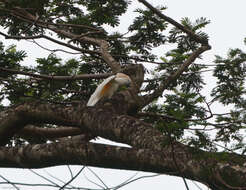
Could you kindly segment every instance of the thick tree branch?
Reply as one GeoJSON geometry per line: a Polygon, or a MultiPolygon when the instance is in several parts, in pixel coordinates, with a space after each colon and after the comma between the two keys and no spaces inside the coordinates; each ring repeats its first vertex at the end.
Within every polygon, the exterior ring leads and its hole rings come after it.
{"type": "MultiPolygon", "coordinates": [[[[79,127],[84,132],[90,132],[94,135],[103,137],[112,140],[124,143],[140,148],[153,148],[160,151],[163,147],[163,141],[169,141],[169,137],[164,136],[161,132],[154,128],[150,125],[128,115],[124,115],[128,110],[128,104],[121,95],[117,95],[111,102],[106,102],[105,105],[100,105],[93,107],[86,107],[82,104],[77,107],[51,104],[43,104],[39,102],[27,103],[14,108],[11,113],[5,116],[0,122],[0,144],[3,145],[18,131],[28,124],[34,124],[38,123],[45,124],[53,124],[67,126],[79,127]],[[114,107],[111,106],[115,103],[114,107]]],[[[184,148],[182,144],[178,144],[179,148],[184,148]]]]}
{"type": "MultiPolygon", "coordinates": [[[[230,179],[231,175],[238,175],[239,182],[234,184],[244,184],[246,173],[246,157],[228,153],[226,157],[220,158],[220,153],[211,153],[197,150],[176,142],[172,143],[172,146],[169,145],[169,138],[153,127],[130,116],[113,114],[111,113],[124,113],[124,107],[120,106],[123,109],[117,108],[109,108],[109,103],[95,107],[66,107],[61,105],[57,105],[34,103],[29,103],[15,108],[16,113],[5,116],[4,123],[7,119],[17,117],[16,122],[8,124],[12,128],[22,122],[29,123],[48,123],[57,124],[65,123],[71,126],[79,127],[84,131],[90,131],[92,134],[101,136],[113,140],[129,144],[136,150],[137,158],[141,158],[141,153],[146,152],[143,150],[152,150],[148,152],[146,157],[149,163],[155,163],[157,169],[149,168],[152,172],[165,173],[177,171],[177,166],[180,169],[178,174],[190,179],[199,176],[194,179],[204,183],[209,183],[212,188],[211,180],[217,185],[221,186],[221,179],[231,186],[234,186],[230,179]],[[157,170],[162,162],[165,171],[157,170]],[[173,163],[173,154],[178,165],[173,163]],[[206,175],[202,174],[207,171],[206,175]],[[217,160],[218,156],[221,160],[217,160]]],[[[70,162],[69,164],[77,164],[79,160],[74,163],[67,156],[72,154],[64,154],[64,150],[60,149],[62,154],[66,156],[65,159],[60,158],[56,156],[52,158],[53,162],[48,163],[52,165],[54,164],[58,165],[70,162]]],[[[100,157],[101,162],[95,165],[101,167],[118,168],[122,169],[123,164],[118,165],[116,160],[117,166],[112,166],[112,159],[108,154],[105,159],[110,159],[110,163],[105,163],[100,157]]],[[[50,145],[43,145],[39,148],[35,144],[35,150],[43,154],[42,156],[38,155],[37,159],[45,157],[45,153],[41,151],[50,145]]],[[[36,156],[34,151],[29,149],[20,149],[20,153],[25,150],[28,150],[30,157],[36,156]]],[[[88,164],[88,160],[95,160],[94,156],[87,155],[87,159],[82,162],[88,164]]],[[[39,167],[47,167],[47,162],[43,159],[39,167]]],[[[3,141],[2,136],[10,133],[0,133],[1,144],[3,141]]],[[[64,148],[62,144],[56,143],[56,150],[60,146],[64,148]]],[[[88,149],[90,153],[95,154],[95,150],[88,149]]],[[[107,152],[109,149],[107,148],[99,151],[107,152]]],[[[6,159],[4,152],[0,157],[6,159]]],[[[22,167],[32,167],[28,165],[22,165],[22,167]]],[[[127,103],[120,102],[121,105],[125,105],[127,103]]],[[[33,163],[32,159],[28,159],[30,163],[33,163]]],[[[125,166],[128,170],[132,167],[125,166]]],[[[118,151],[115,155],[121,155],[118,151]]],[[[8,166],[12,167],[8,160],[8,166]]],[[[67,149],[71,150],[71,146],[67,149]]],[[[6,151],[9,149],[1,149],[6,151]]],[[[17,149],[14,150],[16,154],[17,149]]],[[[7,163],[5,161],[0,163],[7,163]]],[[[131,152],[130,154],[135,154],[131,152]]],[[[83,157],[78,158],[83,159],[83,157]]],[[[142,170],[141,168],[137,170],[142,170]]]]}
{"type": "Polygon", "coordinates": [[[37,102],[36,103],[30,104],[26,104],[18,106],[19,107],[12,108],[7,112],[3,112],[5,113],[0,119],[0,145],[4,145],[8,142],[10,138],[22,129],[28,124],[45,123],[67,126],[75,126],[79,127],[75,123],[65,117],[61,114],[66,110],[67,110],[65,106],[53,105],[47,104],[49,105],[41,104],[37,102]],[[61,110],[64,109],[63,111],[61,110]]]}
{"type": "MultiPolygon", "coordinates": [[[[36,168],[41,168],[45,167],[69,164],[70,165],[84,165],[108,168],[133,170],[160,173],[162,173],[170,175],[181,176],[181,173],[177,171],[177,169],[172,159],[170,147],[161,152],[149,149],[141,149],[118,147],[107,145],[88,143],[90,144],[84,142],[84,136],[74,138],[65,140],[58,143],[45,144],[27,145],[22,147],[10,148],[0,147],[0,167],[36,168]]],[[[245,189],[246,171],[246,167],[240,164],[246,163],[246,158],[230,154],[230,160],[223,159],[219,160],[215,158],[220,155],[217,153],[206,153],[201,151],[198,153],[194,152],[192,158],[189,152],[188,153],[181,149],[176,155],[177,162],[182,170],[182,175],[187,178],[201,182],[207,185],[211,188],[220,189],[245,189]],[[237,181],[232,181],[231,177],[236,174],[237,181]],[[194,159],[195,155],[205,156],[194,159]],[[237,188],[233,185],[237,183],[237,188]]]]}
{"type": "Polygon", "coordinates": [[[18,132],[16,133],[22,137],[30,138],[31,137],[33,139],[48,139],[50,140],[65,137],[77,135],[78,135],[84,132],[79,128],[73,127],[64,127],[48,128],[44,128],[31,125],[28,125],[26,126],[18,132]]]}
{"type": "Polygon", "coordinates": [[[0,145],[5,145],[14,134],[28,124],[28,120],[22,117],[17,113],[13,113],[14,111],[13,109],[13,112],[5,113],[4,114],[3,118],[2,116],[2,112],[0,115],[1,115],[0,122],[0,145]]]}

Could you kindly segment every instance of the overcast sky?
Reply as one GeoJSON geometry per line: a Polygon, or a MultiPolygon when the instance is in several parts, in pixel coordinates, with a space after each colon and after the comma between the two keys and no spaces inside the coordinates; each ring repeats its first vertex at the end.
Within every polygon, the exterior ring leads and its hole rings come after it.
{"type": "MultiPolygon", "coordinates": [[[[205,0],[167,0],[163,1],[159,0],[151,0],[149,2],[155,5],[161,4],[168,7],[166,15],[178,21],[184,17],[188,17],[194,20],[200,17],[207,17],[212,22],[206,27],[205,31],[209,34],[210,38],[209,42],[212,46],[212,50],[203,54],[204,62],[208,64],[213,62],[214,55],[226,55],[229,48],[235,48],[237,47],[245,50],[245,46],[243,44],[243,40],[246,36],[245,14],[246,0],[205,0]]],[[[146,190],[153,189],[158,190],[171,189],[176,189],[181,190],[186,188],[181,178],[173,177],[163,175],[158,177],[143,179],[128,185],[122,188],[124,190],[137,189],[146,190]]],[[[109,187],[119,184],[136,173],[136,172],[103,169],[98,169],[92,168],[103,180],[109,187]]],[[[21,169],[0,169],[0,174],[9,179],[13,179],[14,181],[34,183],[41,183],[45,181],[25,170],[21,169]]],[[[38,48],[34,48],[33,44],[25,42],[14,42],[14,43],[18,45],[18,49],[25,49],[31,58],[27,59],[28,64],[35,60],[35,57],[43,57],[49,54],[49,52],[38,48]]],[[[63,167],[57,167],[46,170],[59,177],[65,181],[69,179],[69,173],[67,169],[63,167]]],[[[98,187],[88,182],[85,177],[83,175],[75,181],[82,186],[87,187],[89,183],[93,189],[98,187]]],[[[121,25],[123,31],[125,29],[134,15],[132,12],[127,16],[122,17],[123,21],[121,25]]],[[[190,190],[207,189],[204,185],[199,184],[199,189],[193,182],[189,182],[189,186],[190,190]]],[[[95,181],[101,185],[100,181],[96,180],[87,169],[86,176],[95,181]]],[[[150,174],[140,172],[137,176],[144,175],[150,175],[150,174]]],[[[73,57],[71,55],[65,56],[67,55],[59,54],[65,58],[73,57]]],[[[31,188],[28,189],[40,190],[45,188],[31,188]]],[[[48,43],[39,42],[45,46],[48,43]]],[[[38,171],[45,173],[44,169],[38,171]]],[[[13,43],[13,41],[9,42],[5,42],[8,44],[13,43]]],[[[73,167],[75,171],[79,167],[73,167]]],[[[1,41],[5,40],[0,36],[1,41]]],[[[29,188],[24,187],[21,189],[27,189],[29,188]]],[[[0,189],[4,187],[0,185],[0,189]]]]}

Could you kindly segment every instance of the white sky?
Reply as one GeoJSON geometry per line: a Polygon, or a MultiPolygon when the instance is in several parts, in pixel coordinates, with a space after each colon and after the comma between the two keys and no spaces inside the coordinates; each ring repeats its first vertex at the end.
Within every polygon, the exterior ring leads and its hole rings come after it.
{"type": "MultiPolygon", "coordinates": [[[[202,62],[210,65],[214,59],[214,55],[226,55],[229,48],[240,48],[245,50],[245,46],[243,44],[243,40],[246,36],[245,13],[246,1],[244,0],[195,0],[167,0],[163,1],[159,0],[149,0],[150,3],[154,5],[163,4],[169,8],[165,11],[166,15],[178,21],[184,17],[188,17],[194,20],[200,17],[205,17],[212,21],[206,28],[205,31],[210,35],[210,43],[212,46],[212,50],[203,54],[204,59],[202,62]]],[[[181,190],[186,188],[181,178],[163,175],[153,178],[143,179],[121,188],[123,190],[137,189],[146,190],[153,189],[157,190],[170,189],[176,189],[181,190]]],[[[119,170],[115,170],[92,168],[103,180],[109,187],[116,185],[135,174],[136,172],[119,170]]],[[[19,169],[0,169],[0,174],[11,180],[22,182],[42,183],[44,181],[37,177],[36,177],[27,170],[19,169]]],[[[32,45],[31,43],[19,42],[14,41],[14,44],[18,44],[18,49],[25,49],[30,57],[26,61],[30,64],[37,57],[43,57],[48,56],[49,52],[32,45]]],[[[59,177],[65,181],[69,179],[69,173],[66,167],[54,167],[47,170],[57,177],[59,177]]],[[[131,14],[123,17],[123,21],[121,25],[122,29],[126,28],[132,18],[135,14],[131,14]]],[[[76,181],[77,184],[78,182],[81,186],[88,187],[88,182],[82,174],[76,181]]],[[[199,188],[195,186],[192,182],[188,182],[190,190],[198,190],[199,188]]],[[[208,84],[207,88],[210,89],[214,82],[209,76],[208,78],[208,84]]],[[[88,170],[86,174],[90,179],[102,184],[92,176],[88,170]]],[[[46,42],[41,41],[39,42],[50,49],[53,45],[46,42]]],[[[62,57],[66,59],[73,57],[72,55],[59,54],[62,57]]],[[[51,188],[31,187],[30,189],[39,190],[49,189],[51,188]]],[[[0,40],[12,45],[13,41],[6,41],[1,36],[0,40]]],[[[200,184],[198,186],[204,190],[208,188],[200,184]]],[[[137,176],[144,175],[149,175],[149,174],[140,172],[137,176]]],[[[96,188],[99,188],[93,185],[89,187],[96,188]]],[[[78,170],[78,168],[73,166],[74,170],[78,170]]],[[[1,185],[0,189],[6,187],[1,185]]],[[[29,188],[24,187],[20,189],[27,189],[29,188]]],[[[42,169],[38,171],[45,172],[42,169]]]]}

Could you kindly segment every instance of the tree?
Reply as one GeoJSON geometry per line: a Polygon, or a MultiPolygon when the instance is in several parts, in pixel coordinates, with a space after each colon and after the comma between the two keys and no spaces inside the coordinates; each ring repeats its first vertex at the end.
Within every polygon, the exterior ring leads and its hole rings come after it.
{"type": "Polygon", "coordinates": [[[212,189],[246,189],[245,146],[242,132],[246,124],[245,101],[245,66],[246,54],[240,49],[231,49],[226,58],[216,56],[215,66],[205,65],[196,62],[202,58],[202,53],[210,49],[208,37],[202,30],[209,22],[206,18],[199,18],[193,23],[187,18],[181,19],[181,24],[165,15],[165,7],[154,8],[146,0],[139,0],[147,9],[136,9],[138,15],[128,29],[128,33],[112,32],[105,27],[117,28],[120,23],[120,16],[126,12],[130,2],[122,0],[94,1],[71,1],[67,0],[59,1],[21,1],[0,1],[0,24],[8,30],[0,33],[5,39],[28,40],[45,39],[68,48],[81,55],[79,59],[71,59],[65,62],[55,55],[55,51],[65,51],[61,49],[54,50],[47,58],[38,58],[35,65],[25,66],[21,63],[26,55],[24,51],[17,51],[14,45],[6,49],[1,43],[0,75],[1,83],[0,145],[0,167],[37,168],[69,164],[75,164],[111,168],[145,171],[179,176],[201,182],[212,189]],[[102,79],[118,72],[123,72],[130,76],[133,81],[131,88],[122,89],[109,100],[103,100],[93,107],[86,107],[86,103],[100,81],[97,79],[102,79]],[[201,91],[205,85],[203,72],[212,67],[217,83],[210,95],[214,98],[210,101],[201,91]],[[130,148],[94,144],[88,141],[98,136],[131,145],[130,148]],[[225,106],[232,105],[232,109],[225,113],[214,113],[210,105],[218,102],[225,106]],[[155,55],[151,50],[172,43],[174,48],[161,55],[155,55]],[[144,68],[142,63],[155,64],[154,71],[150,73],[144,68]],[[9,105],[4,104],[7,98],[9,105]],[[226,147],[221,150],[219,146],[226,147]],[[147,78],[147,74],[152,76],[147,78]]]}

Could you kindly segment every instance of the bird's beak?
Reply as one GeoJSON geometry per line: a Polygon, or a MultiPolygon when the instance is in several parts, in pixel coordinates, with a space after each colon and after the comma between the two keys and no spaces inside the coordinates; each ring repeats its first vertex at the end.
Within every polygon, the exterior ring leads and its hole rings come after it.
{"type": "Polygon", "coordinates": [[[132,81],[130,79],[126,85],[127,88],[131,86],[132,81]]]}
{"type": "Polygon", "coordinates": [[[127,83],[126,86],[128,89],[131,85],[131,83],[127,83]]]}

